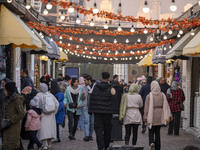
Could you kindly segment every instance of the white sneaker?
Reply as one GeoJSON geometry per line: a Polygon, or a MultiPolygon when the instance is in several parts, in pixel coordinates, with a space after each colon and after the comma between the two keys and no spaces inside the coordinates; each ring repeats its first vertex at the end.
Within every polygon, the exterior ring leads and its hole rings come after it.
{"type": "Polygon", "coordinates": [[[41,149],[44,150],[48,150],[48,148],[49,147],[45,146],[41,149]]]}
{"type": "Polygon", "coordinates": [[[155,150],[155,144],[153,143],[151,143],[149,149],[150,150],[155,150]]]}

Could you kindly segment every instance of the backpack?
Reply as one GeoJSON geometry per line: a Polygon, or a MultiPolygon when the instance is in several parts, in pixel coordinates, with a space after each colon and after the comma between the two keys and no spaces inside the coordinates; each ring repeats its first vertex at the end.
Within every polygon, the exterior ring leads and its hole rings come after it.
{"type": "Polygon", "coordinates": [[[48,93],[49,94],[44,94],[43,97],[44,107],[42,111],[47,114],[49,114],[55,111],[56,109],[55,103],[53,99],[54,99],[53,95],[52,95],[48,93]]]}

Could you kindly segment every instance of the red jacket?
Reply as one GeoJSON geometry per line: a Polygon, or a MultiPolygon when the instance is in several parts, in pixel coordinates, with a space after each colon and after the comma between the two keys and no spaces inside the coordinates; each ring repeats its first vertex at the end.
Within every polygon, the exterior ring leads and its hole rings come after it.
{"type": "Polygon", "coordinates": [[[180,112],[181,111],[180,107],[181,101],[184,102],[185,101],[185,97],[184,93],[182,89],[177,89],[179,90],[172,90],[172,99],[166,99],[168,100],[169,106],[171,110],[172,114],[174,112],[180,112]]]}

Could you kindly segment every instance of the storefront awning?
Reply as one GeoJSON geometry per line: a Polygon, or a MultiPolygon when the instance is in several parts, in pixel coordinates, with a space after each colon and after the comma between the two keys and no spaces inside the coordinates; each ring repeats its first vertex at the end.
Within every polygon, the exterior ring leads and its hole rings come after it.
{"type": "Polygon", "coordinates": [[[153,52],[149,52],[138,64],[138,66],[153,66],[152,57],[153,56],[153,52]]]}
{"type": "Polygon", "coordinates": [[[41,54],[48,53],[52,54],[53,52],[53,48],[46,42],[47,41],[43,39],[35,29],[33,29],[34,34],[41,40],[42,44],[42,48],[35,48],[37,49],[26,48],[21,50],[25,52],[28,51],[30,51],[32,55],[33,54],[41,54]]]}
{"type": "Polygon", "coordinates": [[[167,53],[170,49],[170,44],[166,44],[168,45],[157,46],[155,49],[155,50],[153,54],[152,60],[153,64],[164,63],[166,63],[166,55],[167,53]]]}
{"type": "Polygon", "coordinates": [[[57,61],[68,61],[68,57],[61,49],[60,51],[60,59],[57,61]]]}
{"type": "Polygon", "coordinates": [[[13,43],[15,46],[23,48],[27,48],[27,47],[35,49],[37,48],[41,48],[42,47],[42,43],[38,37],[32,33],[32,32],[29,28],[20,18],[15,15],[10,11],[3,5],[1,5],[0,8],[0,45],[7,45],[13,43]]]}
{"type": "MultiPolygon", "coordinates": [[[[185,34],[173,47],[167,54],[166,57],[166,59],[183,59],[187,60],[189,58],[187,57],[182,55],[183,53],[183,48],[195,37],[191,35],[191,32],[189,32],[185,34]]],[[[195,35],[199,30],[200,28],[199,27],[195,29],[194,31],[195,35]]]]}
{"type": "Polygon", "coordinates": [[[183,55],[193,55],[191,56],[199,55],[200,53],[200,30],[194,37],[183,49],[183,55]]]}
{"type": "Polygon", "coordinates": [[[45,55],[47,56],[51,59],[54,59],[59,60],[60,58],[60,51],[57,44],[56,45],[55,41],[51,40],[48,36],[45,36],[44,38],[49,45],[53,48],[53,53],[49,53],[45,55]]]}

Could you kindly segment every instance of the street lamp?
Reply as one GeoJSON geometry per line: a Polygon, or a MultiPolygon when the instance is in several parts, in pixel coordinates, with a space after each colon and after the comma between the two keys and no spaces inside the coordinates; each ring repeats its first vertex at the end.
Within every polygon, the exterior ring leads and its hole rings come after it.
{"type": "Polygon", "coordinates": [[[172,0],[172,4],[171,4],[170,9],[173,13],[174,12],[177,10],[177,6],[175,4],[175,0],[172,0]]]}

